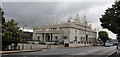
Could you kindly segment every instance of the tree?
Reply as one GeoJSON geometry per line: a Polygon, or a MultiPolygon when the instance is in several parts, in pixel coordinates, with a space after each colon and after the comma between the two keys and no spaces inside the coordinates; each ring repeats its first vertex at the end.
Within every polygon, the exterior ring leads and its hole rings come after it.
{"type": "Polygon", "coordinates": [[[108,39],[109,41],[108,33],[105,31],[99,31],[98,36],[100,37],[98,37],[103,43],[104,46],[105,44],[105,43],[108,39]]]}
{"type": "Polygon", "coordinates": [[[1,24],[5,23],[5,17],[3,16],[4,14],[4,12],[2,8],[0,6],[0,23],[3,23],[1,24]]]}
{"type": "MultiPolygon", "coordinates": [[[[6,22],[1,26],[3,26],[2,31],[2,47],[4,51],[8,46],[8,45],[15,44],[16,47],[17,45],[21,40],[22,36],[23,33],[21,29],[20,31],[20,27],[17,26],[18,22],[17,24],[12,18],[10,21],[6,22]]],[[[15,49],[16,49],[16,48],[15,47],[15,49]]]]}
{"type": "Polygon", "coordinates": [[[116,1],[114,5],[112,5],[112,8],[108,8],[105,13],[104,16],[103,14],[101,19],[100,17],[100,21],[102,24],[100,25],[104,28],[106,28],[116,34],[117,34],[117,38],[120,43],[120,1],[116,1]]]}
{"type": "MultiPolygon", "coordinates": [[[[2,26],[3,16],[3,12],[1,6],[0,9],[0,46],[2,46],[2,26]]],[[[0,48],[0,52],[2,49],[3,48],[0,48]]],[[[5,20],[5,19],[4,18],[4,20],[5,20]]]]}
{"type": "MultiPolygon", "coordinates": [[[[0,6],[0,32],[2,32],[2,24],[6,23],[5,22],[5,17],[3,16],[4,14],[4,12],[2,8],[0,6]]],[[[1,37],[1,33],[0,35],[1,37]]]]}
{"type": "MultiPolygon", "coordinates": [[[[0,5],[0,46],[2,46],[2,30],[3,26],[2,26],[5,22],[4,12],[2,8],[1,7],[0,5]]],[[[0,48],[1,51],[3,49],[1,48],[0,48]]]]}
{"type": "MultiPolygon", "coordinates": [[[[15,23],[15,21],[13,19],[7,22],[5,21],[4,12],[3,9],[0,7],[0,25],[2,25],[2,31],[1,32],[3,33],[1,35],[2,35],[2,48],[3,50],[6,50],[8,46],[8,45],[15,44],[16,47],[18,42],[19,43],[21,41],[22,35],[23,34],[22,30],[20,30],[20,27],[17,26],[17,23],[15,23]]],[[[15,49],[17,49],[15,48],[15,49]]],[[[0,26],[1,27],[1,26],[0,26]]]]}

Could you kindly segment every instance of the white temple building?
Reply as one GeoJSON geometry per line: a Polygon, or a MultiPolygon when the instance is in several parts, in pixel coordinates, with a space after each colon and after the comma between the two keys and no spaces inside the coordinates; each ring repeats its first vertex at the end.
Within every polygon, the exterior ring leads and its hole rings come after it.
{"type": "Polygon", "coordinates": [[[58,24],[57,22],[54,24],[49,24],[41,26],[35,25],[33,27],[33,40],[38,40],[43,43],[58,41],[58,42],[64,44],[62,45],[74,46],[78,46],[93,45],[95,43],[97,35],[97,33],[95,29],[92,29],[91,23],[89,26],[85,15],[84,16],[81,23],[78,11],[77,14],[75,18],[73,20],[72,16],[69,17],[67,21],[68,22],[63,22],[58,24]]]}

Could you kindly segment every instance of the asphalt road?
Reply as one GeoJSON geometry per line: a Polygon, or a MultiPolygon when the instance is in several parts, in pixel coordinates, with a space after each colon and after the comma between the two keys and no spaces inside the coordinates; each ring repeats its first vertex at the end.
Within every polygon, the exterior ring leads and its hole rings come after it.
{"type": "Polygon", "coordinates": [[[20,53],[8,54],[11,55],[108,55],[115,51],[116,47],[114,46],[108,47],[98,46],[100,47],[96,46],[90,46],[92,47],[87,47],[73,48],[54,48],[48,49],[44,49],[44,51],[34,52],[20,53]]]}

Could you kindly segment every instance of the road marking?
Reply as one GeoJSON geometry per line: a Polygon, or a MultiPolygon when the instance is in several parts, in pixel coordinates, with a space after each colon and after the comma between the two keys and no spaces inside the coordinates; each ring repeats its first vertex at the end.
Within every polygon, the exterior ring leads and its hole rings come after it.
{"type": "Polygon", "coordinates": [[[111,56],[112,55],[118,51],[116,49],[114,52],[110,53],[107,57],[111,56]]]}

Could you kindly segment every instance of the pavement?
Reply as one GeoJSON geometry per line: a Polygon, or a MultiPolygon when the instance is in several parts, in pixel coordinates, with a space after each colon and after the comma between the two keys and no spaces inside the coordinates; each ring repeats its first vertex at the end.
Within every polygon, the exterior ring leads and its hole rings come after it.
{"type": "Polygon", "coordinates": [[[32,52],[18,53],[7,54],[10,55],[108,55],[115,51],[116,49],[114,46],[110,47],[105,47],[101,46],[97,47],[93,46],[91,47],[87,47],[73,48],[56,48],[46,49],[42,49],[45,51],[40,52],[42,51],[32,52]]]}
{"type": "MultiPolygon", "coordinates": [[[[21,57],[23,56],[24,57],[24,56],[27,57],[33,56],[44,57],[44,55],[47,57],[51,57],[49,56],[54,57],[61,57],[59,56],[63,57],[65,57],[61,55],[65,55],[67,57],[71,57],[72,54],[72,57],[77,57],[75,56],[83,57],[87,56],[86,57],[88,56],[89,57],[91,56],[92,57],[111,57],[111,55],[113,55],[116,51],[116,47],[114,46],[109,47],[99,46],[91,46],[89,47],[77,47],[74,48],[72,47],[73,48],[69,47],[62,48],[64,47],[58,48],[53,48],[47,49],[49,48],[45,48],[38,50],[23,50],[9,51],[3,51],[1,52],[0,50],[0,55],[2,52],[3,57],[5,57],[7,55],[9,57],[9,55],[13,55],[10,57],[18,57],[16,56],[21,57]],[[84,56],[82,56],[83,54],[84,56]]],[[[119,51],[119,56],[120,54],[120,49],[119,51]]],[[[114,55],[113,57],[115,57],[114,55]]]]}
{"type": "MultiPolygon", "coordinates": [[[[112,55],[116,52],[116,47],[114,46],[109,47],[99,46],[91,46],[87,47],[77,47],[74,48],[72,47],[73,48],[69,47],[62,48],[64,47],[58,48],[53,48],[47,49],[49,48],[45,48],[38,50],[24,50],[10,51],[4,51],[0,53],[2,53],[2,57],[11,57],[9,56],[14,57],[111,57],[111,56],[112,55]]],[[[112,57],[116,57],[116,55],[114,56],[112,56],[112,57]]],[[[118,55],[117,57],[120,57],[118,55]]]]}
{"type": "Polygon", "coordinates": [[[8,54],[19,53],[30,52],[43,51],[42,49],[38,50],[18,50],[6,51],[0,51],[0,54],[8,54]]]}
{"type": "MultiPolygon", "coordinates": [[[[5,51],[0,51],[0,54],[9,54],[20,53],[31,52],[44,51],[46,50],[44,49],[51,49],[49,48],[41,48],[38,50],[17,50],[5,51]]],[[[55,47],[58,48],[76,48],[85,47],[87,46],[82,46],[78,47],[55,47]]],[[[89,47],[88,45],[87,47],[89,47]]]]}

